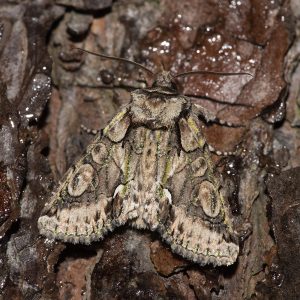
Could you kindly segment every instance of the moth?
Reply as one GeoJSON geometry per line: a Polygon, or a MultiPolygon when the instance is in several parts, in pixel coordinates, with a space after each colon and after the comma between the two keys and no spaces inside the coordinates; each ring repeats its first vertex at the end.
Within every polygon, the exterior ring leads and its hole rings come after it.
{"type": "MultiPolygon", "coordinates": [[[[57,190],[46,205],[38,222],[38,227],[41,234],[52,239],[57,239],[65,242],[86,244],[103,239],[105,235],[120,226],[129,225],[137,229],[146,229],[158,232],[163,240],[170,245],[173,252],[201,265],[211,264],[215,266],[230,265],[236,261],[239,251],[237,235],[233,230],[227,204],[220,191],[220,176],[215,170],[211,157],[210,147],[206,141],[202,128],[209,122],[217,119],[202,106],[195,104],[187,97],[179,94],[174,78],[182,75],[172,76],[170,72],[163,71],[153,75],[155,79],[151,87],[136,90],[131,93],[131,99],[96,137],[75,165],[68,170],[57,190]]],[[[150,72],[146,67],[136,64],[150,72]]],[[[102,57],[108,56],[97,54],[102,57]]]]}

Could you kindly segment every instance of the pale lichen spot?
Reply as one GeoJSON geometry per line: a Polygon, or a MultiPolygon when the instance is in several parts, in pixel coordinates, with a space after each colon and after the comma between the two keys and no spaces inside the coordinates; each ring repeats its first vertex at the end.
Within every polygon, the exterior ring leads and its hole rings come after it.
{"type": "Polygon", "coordinates": [[[172,196],[169,190],[168,189],[164,189],[163,191],[165,196],[166,196],[170,205],[172,204],[172,196]]]}
{"type": "Polygon", "coordinates": [[[122,184],[120,184],[115,190],[113,196],[114,199],[124,188],[124,185],[122,184]]]}

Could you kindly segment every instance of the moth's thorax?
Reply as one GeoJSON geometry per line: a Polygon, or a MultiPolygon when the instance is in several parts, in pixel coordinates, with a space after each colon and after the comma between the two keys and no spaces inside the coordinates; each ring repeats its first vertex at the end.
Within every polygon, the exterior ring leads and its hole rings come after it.
{"type": "Polygon", "coordinates": [[[132,92],[132,96],[131,115],[132,121],[136,124],[143,124],[153,128],[170,127],[174,125],[180,115],[184,110],[190,106],[190,104],[185,97],[179,95],[175,92],[167,88],[153,87],[148,89],[138,90],[132,92]]]}

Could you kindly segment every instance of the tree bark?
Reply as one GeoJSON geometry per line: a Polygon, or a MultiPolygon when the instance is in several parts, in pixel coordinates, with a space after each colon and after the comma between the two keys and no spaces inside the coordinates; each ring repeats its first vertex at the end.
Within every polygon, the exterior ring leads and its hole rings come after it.
{"type": "Polygon", "coordinates": [[[154,1],[92,1],[45,0],[39,1],[0,4],[0,102],[0,268],[0,299],[260,299],[300,299],[299,225],[300,215],[299,167],[300,163],[299,107],[300,53],[299,25],[300,7],[297,1],[203,1],[154,1]],[[235,229],[246,232],[241,241],[238,262],[228,267],[200,266],[173,254],[169,247],[154,233],[123,227],[110,234],[103,240],[87,246],[66,244],[46,239],[39,235],[37,221],[54,188],[67,170],[78,158],[94,137],[82,130],[81,125],[94,129],[103,128],[122,106],[130,101],[130,89],[140,87],[150,81],[134,66],[83,54],[73,47],[134,60],[158,73],[162,66],[174,74],[198,70],[226,72],[248,72],[253,76],[189,76],[179,82],[184,94],[194,95],[193,102],[200,104],[223,120],[241,126],[208,125],[205,129],[206,140],[220,151],[235,151],[235,155],[220,157],[213,154],[213,159],[222,178],[223,189],[230,202],[229,209],[235,229]]]}

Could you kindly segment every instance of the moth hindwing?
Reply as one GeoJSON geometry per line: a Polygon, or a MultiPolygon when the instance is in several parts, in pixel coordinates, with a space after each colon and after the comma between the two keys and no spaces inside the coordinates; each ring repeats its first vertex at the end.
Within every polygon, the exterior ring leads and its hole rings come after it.
{"type": "Polygon", "coordinates": [[[67,242],[89,244],[104,237],[107,232],[112,231],[119,226],[127,224],[135,228],[147,229],[159,232],[163,240],[169,244],[173,252],[202,265],[211,263],[216,266],[233,264],[237,258],[239,250],[236,237],[232,229],[225,202],[220,192],[218,176],[214,170],[208,145],[202,132],[203,121],[197,117],[200,113],[205,120],[205,109],[191,103],[188,98],[180,95],[172,83],[172,79],[168,71],[157,74],[157,79],[151,88],[134,90],[131,95],[131,102],[121,110],[88,147],[82,157],[67,173],[63,182],[52,197],[38,221],[39,230],[42,235],[67,242]]]}

